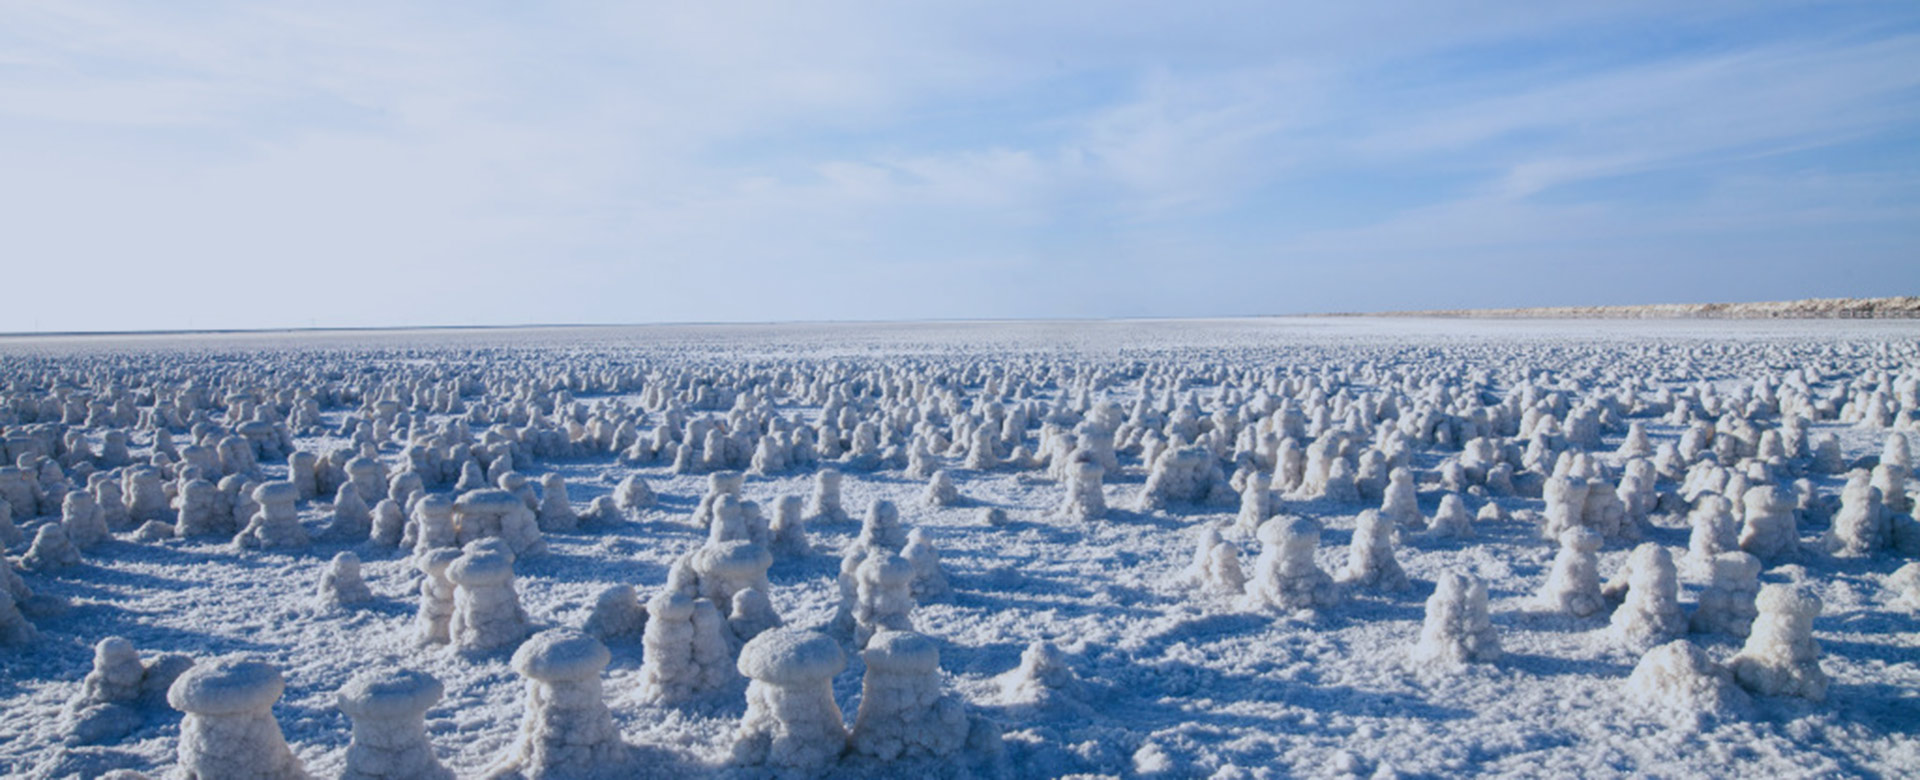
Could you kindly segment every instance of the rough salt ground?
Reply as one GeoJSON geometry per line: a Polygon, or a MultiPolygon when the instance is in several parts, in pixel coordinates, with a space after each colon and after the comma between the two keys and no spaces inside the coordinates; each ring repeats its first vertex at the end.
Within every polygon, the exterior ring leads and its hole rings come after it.
{"type": "MultiPolygon", "coordinates": [[[[915,610],[916,628],[942,641],[942,662],[959,693],[1006,726],[1013,765],[1023,777],[1085,772],[1208,775],[1228,765],[1277,776],[1372,772],[1384,765],[1406,774],[1899,774],[1920,764],[1920,619],[1885,605],[1879,583],[1901,560],[1809,561],[1802,569],[1828,607],[1815,626],[1834,685],[1827,704],[1762,699],[1753,721],[1714,724],[1698,735],[1674,730],[1628,703],[1620,687],[1637,658],[1609,648],[1604,617],[1581,620],[1523,612],[1549,565],[1554,548],[1520,523],[1481,525],[1476,540],[1405,543],[1397,555],[1416,588],[1393,596],[1359,594],[1308,624],[1247,612],[1171,585],[1191,555],[1195,522],[1231,522],[1234,508],[1146,516],[1116,508],[1091,530],[1058,526],[1046,518],[1064,488],[1031,472],[976,474],[946,463],[968,504],[929,510],[916,500],[924,483],[893,472],[847,474],[842,500],[856,514],[874,495],[894,499],[906,523],[928,529],[954,582],[955,599],[915,610]],[[1405,660],[1436,576],[1463,567],[1488,581],[1505,658],[1445,677],[1410,668],[1405,660]],[[1020,651],[1034,638],[1058,643],[1087,687],[1092,710],[1029,712],[995,704],[995,677],[1018,665],[1020,651]],[[980,505],[1005,506],[1013,521],[998,530],[975,522],[980,505]]],[[[366,610],[322,615],[305,606],[321,567],[345,545],[321,544],[295,554],[233,553],[218,543],[169,541],[155,546],[110,541],[66,573],[29,578],[35,589],[75,603],[64,615],[35,619],[42,637],[28,652],[0,656],[0,772],[57,777],[123,766],[151,771],[171,765],[179,716],[166,713],[116,745],[61,749],[57,714],[88,669],[95,640],[125,635],[143,652],[252,653],[282,668],[289,686],[275,713],[296,752],[323,777],[339,770],[350,730],[332,695],[355,671],[377,663],[427,670],[446,683],[447,698],[428,713],[429,736],[456,773],[472,774],[505,751],[519,723],[523,688],[503,654],[476,663],[413,647],[414,575],[399,553],[361,552],[376,601],[366,610]]],[[[540,624],[580,625],[600,588],[623,581],[648,594],[664,580],[667,562],[704,536],[678,521],[692,512],[706,479],[641,468],[663,500],[639,522],[608,531],[549,536],[552,554],[517,565],[522,602],[540,624]]],[[[719,762],[744,703],[739,691],[685,712],[638,706],[638,641],[614,645],[606,687],[616,721],[664,777],[719,762]]],[[[837,550],[858,526],[810,525],[820,557],[774,565],[772,601],[790,625],[822,625],[833,615],[837,550]]],[[[1915,337],[1915,327],[1886,324],[1689,323],[1677,334],[1635,323],[1580,323],[1580,333],[1631,342],[1644,337],[1915,337]]],[[[1355,321],[1284,334],[1310,340],[1557,339],[1572,336],[1550,324],[1449,324],[1436,333],[1417,325],[1355,321]]],[[[1171,344],[1260,332],[1259,323],[1097,325],[1068,332],[1081,349],[1113,349],[1116,332],[1171,344]]],[[[777,333],[823,350],[952,349],[953,329],[925,327],[843,348],[822,325],[777,333]]],[[[1281,511],[1316,515],[1328,524],[1317,559],[1324,570],[1337,570],[1360,506],[1282,504],[1281,511]]],[[[630,469],[595,461],[530,465],[564,473],[576,506],[608,493],[630,469]]],[[[749,479],[745,494],[769,511],[775,496],[808,493],[810,474],[749,479]]],[[[1143,480],[1136,459],[1127,475],[1108,475],[1108,504],[1121,508],[1143,480]]],[[[856,657],[833,687],[849,718],[857,705],[861,667],[856,657]]],[[[1835,427],[1850,458],[1878,451],[1878,436],[1835,427]]],[[[1677,521],[1654,530],[1649,539],[1683,550],[1688,531],[1677,521]]],[[[1019,330],[995,343],[1044,349],[1050,337],[1019,330]]],[[[1717,660],[1738,649],[1729,637],[1693,636],[1717,660]]],[[[1601,553],[1603,575],[1617,569],[1629,548],[1615,544],[1601,553]]],[[[302,518],[313,529],[326,509],[303,504],[302,518]]],[[[1431,515],[1439,494],[1424,490],[1420,509],[1431,515]]],[[[753,329],[741,329],[728,344],[753,343],[753,329]]],[[[1678,432],[1650,424],[1656,442],[1678,432]]],[[[1509,509],[1539,504],[1511,498],[1509,509]]]]}

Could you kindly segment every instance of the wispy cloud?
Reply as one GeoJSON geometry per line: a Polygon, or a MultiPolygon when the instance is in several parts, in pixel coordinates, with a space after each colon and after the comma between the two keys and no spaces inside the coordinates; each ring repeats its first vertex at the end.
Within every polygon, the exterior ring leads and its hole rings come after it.
{"type": "MultiPolygon", "coordinates": [[[[95,268],[81,307],[54,300],[0,313],[0,329],[78,327],[1190,314],[1441,305],[1488,291],[1483,279],[1524,257],[1641,258],[1729,269],[1757,231],[1773,237],[1764,252],[1845,258],[1832,268],[1876,269],[1874,285],[1798,278],[1755,295],[1882,293],[1888,280],[1919,285],[1913,213],[1920,200],[1920,12],[1902,8],[1761,3],[1548,5],[1474,0],[1294,9],[1254,3],[1207,6],[1006,3],[962,8],[860,4],[566,4],[485,8],[464,4],[13,4],[0,9],[0,206],[10,219],[0,243],[18,284],[70,288],[76,268],[95,268]],[[1453,270],[1395,284],[1378,271],[1426,262],[1453,270]]],[[[1502,281],[1503,304],[1563,294],[1551,281],[1502,281]]],[[[1588,294],[1617,300],[1633,287],[1597,285],[1588,294]]]]}

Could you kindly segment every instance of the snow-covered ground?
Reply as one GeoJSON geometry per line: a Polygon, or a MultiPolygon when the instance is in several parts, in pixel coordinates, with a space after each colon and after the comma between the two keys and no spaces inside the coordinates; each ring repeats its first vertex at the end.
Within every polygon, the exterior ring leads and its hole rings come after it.
{"type": "MultiPolygon", "coordinates": [[[[1920,323],[1897,321],[1498,321],[1361,318],[625,327],[0,339],[9,447],[68,408],[45,398],[123,397],[147,412],[161,398],[199,398],[212,438],[237,425],[228,394],[251,392],[258,418],[285,422],[302,388],[320,397],[318,425],[292,442],[320,456],[370,438],[389,473],[405,467],[408,426],[355,436],[390,396],[423,437],[468,414],[477,452],[508,451],[529,481],[560,473],[578,511],[638,472],[660,496],[656,505],[615,522],[544,534],[548,553],[515,562],[519,598],[537,627],[581,626],[608,585],[631,584],[643,604],[664,586],[673,561],[709,539],[692,521],[711,469],[674,469],[672,452],[628,464],[610,446],[576,443],[625,420],[638,438],[708,417],[750,442],[767,430],[830,430],[851,444],[853,428],[819,426],[823,405],[848,422],[872,422],[892,462],[839,464],[850,522],[809,524],[814,555],[775,557],[769,597],[787,626],[830,630],[840,599],[841,556],[873,499],[886,498],[936,545],[954,594],[913,609],[912,626],[936,641],[948,690],[1003,734],[998,753],[971,745],[958,756],[890,762],[850,754],[832,775],[1281,777],[1298,776],[1895,776],[1920,768],[1920,619],[1886,584],[1908,557],[1888,548],[1860,558],[1829,555],[1822,539],[1847,475],[1813,472],[1810,443],[1760,470],[1790,498],[1803,477],[1815,492],[1796,515],[1799,550],[1767,563],[1762,583],[1802,583],[1824,602],[1813,629],[1831,685],[1824,700],[1754,695],[1751,704],[1679,719],[1630,696],[1626,681],[1644,652],[1615,639],[1606,610],[1582,619],[1533,607],[1559,546],[1541,535],[1540,470],[1524,467],[1527,445],[1593,453],[1599,480],[1619,484],[1627,424],[1642,422],[1653,445],[1678,442],[1696,421],[1779,429],[1784,409],[1810,416],[1808,443],[1833,433],[1849,466],[1877,463],[1891,429],[1853,420],[1884,404],[1885,427],[1909,423],[1920,365],[1920,323]],[[1394,554],[1411,584],[1398,592],[1345,584],[1335,605],[1288,613],[1185,582],[1203,526],[1215,526],[1253,577],[1263,544],[1236,523],[1238,495],[1137,509],[1149,472],[1139,441],[1180,436],[1207,448],[1220,477],[1272,472],[1283,407],[1300,411],[1301,449],[1330,429],[1351,431],[1350,467],[1403,445],[1421,516],[1432,518],[1444,496],[1443,467],[1465,443],[1433,432],[1482,422],[1514,468],[1515,496],[1458,486],[1469,513],[1496,503],[1505,517],[1475,520],[1470,538],[1430,537],[1403,523],[1394,554]],[[997,458],[1046,456],[1050,435],[1095,428],[1104,402],[1118,404],[1118,469],[1104,472],[1105,517],[1086,522],[1059,517],[1067,473],[1035,463],[968,468],[981,419],[1025,415],[1025,424],[985,431],[997,458]],[[1484,580],[1500,657],[1458,666],[1414,659],[1429,596],[1450,572],[1484,580]],[[905,454],[928,441],[962,497],[954,506],[930,506],[905,454]],[[1044,639],[1076,681],[1049,687],[1021,675],[1022,652],[1044,639]],[[1587,409],[1601,438],[1583,448],[1565,427],[1587,409]],[[433,410],[434,390],[456,387],[466,412],[433,410]],[[1535,437],[1515,429],[1528,410],[1558,418],[1535,437]],[[569,439],[576,442],[534,445],[533,428],[569,439]],[[983,522],[986,508],[1004,509],[1004,524],[983,522]]],[[[37,639],[0,649],[0,774],[82,778],[125,767],[157,777],[174,772],[181,714],[149,704],[129,732],[100,744],[71,744],[68,711],[103,637],[124,636],[143,654],[244,655],[279,668],[287,688],[272,711],[294,752],[317,777],[340,773],[352,731],[335,694],[365,669],[412,668],[438,677],[446,697],[427,712],[427,733],[442,761],[462,777],[478,775],[512,748],[528,691],[506,651],[473,657],[415,642],[419,575],[409,550],[319,537],[334,512],[325,498],[298,504],[310,547],[238,551],[221,536],[137,542],[128,530],[84,552],[78,566],[24,572],[37,639]],[[375,599],[360,607],[319,608],[312,595],[331,558],[353,550],[375,599]]],[[[746,708],[745,679],[689,704],[666,708],[642,701],[642,640],[613,638],[603,687],[615,724],[637,756],[627,776],[765,775],[765,769],[729,765],[731,741],[746,708]]],[[[1345,569],[1357,516],[1384,500],[1365,484],[1357,501],[1276,492],[1272,510],[1324,525],[1315,560],[1330,575],[1345,569]]],[[[1660,507],[1600,549],[1599,576],[1613,578],[1640,537],[1684,558],[1691,538],[1681,480],[1659,479],[1660,507]]],[[[747,476],[742,494],[770,518],[781,496],[810,494],[816,466],[790,466],[747,476]]],[[[859,707],[865,666],[852,647],[832,687],[848,725],[859,707]]],[[[152,429],[68,421],[99,453],[108,426],[129,429],[135,461],[152,457],[152,429]]],[[[1740,637],[1699,633],[1686,636],[1722,665],[1743,648],[1740,637]]],[[[26,540],[60,516],[13,509],[26,540]]],[[[1691,610],[1704,583],[1682,572],[1678,600],[1691,610]]],[[[284,458],[259,464],[259,479],[287,478],[284,458]]]]}

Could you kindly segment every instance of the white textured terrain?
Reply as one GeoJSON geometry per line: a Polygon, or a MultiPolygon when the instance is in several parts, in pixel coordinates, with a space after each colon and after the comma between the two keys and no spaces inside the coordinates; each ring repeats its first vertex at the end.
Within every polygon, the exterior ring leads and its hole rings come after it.
{"type": "MultiPolygon", "coordinates": [[[[120,636],[141,654],[264,661],[285,683],[271,711],[300,766],[318,778],[342,774],[355,727],[339,703],[372,673],[431,675],[445,696],[417,696],[436,759],[461,777],[540,764],[512,759],[532,727],[560,734],[573,711],[600,712],[566,686],[531,687],[510,646],[477,653],[420,641],[421,554],[452,547],[444,506],[473,491],[503,506],[539,519],[539,539],[515,537],[511,584],[533,635],[585,627],[609,588],[623,585],[620,632],[595,624],[610,659],[597,673],[598,644],[534,670],[593,694],[590,673],[627,751],[615,776],[765,776],[766,766],[736,760],[750,679],[733,668],[745,636],[831,636],[846,665],[822,663],[845,726],[854,727],[868,670],[853,636],[840,630],[842,558],[880,498],[937,558],[947,591],[915,586],[910,629],[927,638],[942,683],[899,684],[898,710],[934,707],[951,730],[940,750],[842,751],[819,772],[842,776],[1584,776],[1896,776],[1920,767],[1920,627],[1906,580],[1888,581],[1916,552],[1912,518],[1889,510],[1885,545],[1837,556],[1825,541],[1850,470],[1878,466],[1889,436],[1920,437],[1920,323],[1909,321],[1512,321],[1344,319],[699,326],[0,338],[0,415],[7,466],[0,488],[13,527],[0,594],[27,625],[0,644],[0,775],[85,778],[127,768],[158,778],[179,772],[182,717],[159,691],[127,705],[124,737],[72,740],[69,704],[82,694],[102,639],[120,636]],[[1709,707],[1694,693],[1749,642],[1666,615],[1645,643],[1618,641],[1612,613],[1651,596],[1610,588],[1592,615],[1540,605],[1561,540],[1544,535],[1548,479],[1580,485],[1586,504],[1556,508],[1555,520],[1605,530],[1597,577],[1610,582],[1642,542],[1686,559],[1694,507],[1723,493],[1772,486],[1796,539],[1768,551],[1758,580],[1819,599],[1810,648],[1796,636],[1792,662],[1825,674],[1825,699],[1753,689],[1751,706],[1709,707]],[[1239,553],[1209,558],[1257,580],[1259,514],[1317,520],[1319,570],[1347,571],[1357,517],[1399,495],[1372,529],[1408,587],[1379,587],[1375,561],[1327,606],[1293,611],[1196,582],[1187,572],[1205,525],[1239,553]],[[641,695],[645,646],[639,605],[681,587],[731,652],[715,692],[667,707],[641,695]],[[1499,653],[1479,663],[1428,665],[1416,651],[1434,584],[1457,574],[1483,582],[1499,653]],[[108,535],[68,565],[29,566],[34,538],[65,523],[58,491],[106,496],[108,535]],[[409,523],[403,543],[335,536],[336,501],[347,486],[434,524],[409,523]],[[784,630],[706,599],[717,572],[758,572],[770,554],[765,595],[784,630]],[[371,600],[316,609],[316,586],[341,552],[354,553],[371,600]],[[234,544],[235,534],[282,492],[297,492],[298,533],[278,528],[272,544],[234,544]],[[219,488],[193,487],[195,522],[225,533],[137,532],[143,522],[176,523],[182,486],[196,478],[219,488]],[[1642,677],[1680,681],[1628,687],[1644,647],[1684,637],[1696,649],[1651,661],[1642,677]],[[1450,495],[1472,519],[1466,533],[1422,531],[1450,495]],[[839,470],[838,501],[799,504],[826,465],[839,470]],[[1652,495],[1613,496],[1630,468],[1652,475],[1652,495]],[[290,473],[288,445],[315,460],[320,477],[290,473]],[[1416,514],[1389,478],[1394,466],[1411,473],[1416,514]],[[1843,469],[1814,457],[1825,435],[1836,437],[1843,469]],[[1140,500],[1157,461],[1166,490],[1140,500]],[[537,500],[561,484],[572,509],[537,500]],[[1269,501],[1246,500],[1246,485],[1271,485],[1269,501]],[[1638,422],[1650,448],[1621,447],[1638,422]],[[559,702],[528,721],[530,696],[559,702]],[[927,500],[935,470],[954,490],[927,500]]],[[[1677,605],[1690,616],[1710,582],[1680,567],[1677,605]]]]}

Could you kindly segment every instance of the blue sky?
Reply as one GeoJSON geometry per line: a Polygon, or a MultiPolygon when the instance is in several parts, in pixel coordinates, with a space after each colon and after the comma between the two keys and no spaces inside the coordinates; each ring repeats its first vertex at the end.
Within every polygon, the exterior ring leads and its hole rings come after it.
{"type": "Polygon", "coordinates": [[[1092,3],[205,3],[0,2],[0,258],[11,293],[0,307],[0,331],[617,322],[1176,316],[1920,294],[1920,4],[1731,2],[1092,3]]]}

